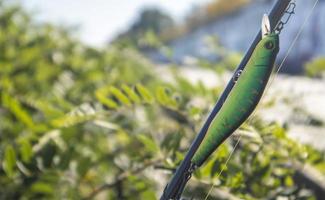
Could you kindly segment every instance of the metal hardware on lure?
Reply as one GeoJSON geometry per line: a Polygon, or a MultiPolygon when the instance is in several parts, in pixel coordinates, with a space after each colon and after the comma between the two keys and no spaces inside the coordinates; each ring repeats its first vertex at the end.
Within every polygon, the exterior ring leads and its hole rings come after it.
{"type": "Polygon", "coordinates": [[[289,21],[292,15],[295,14],[295,10],[296,6],[295,0],[291,2],[290,3],[287,8],[285,12],[283,17],[282,18],[276,26],[274,31],[276,32],[274,33],[280,34],[284,27],[289,21]],[[283,19],[284,17],[284,21],[283,19]]]}
{"type": "Polygon", "coordinates": [[[236,83],[242,73],[243,70],[239,70],[237,71],[236,71],[232,79],[234,80],[232,81],[236,83]]]}
{"type": "Polygon", "coordinates": [[[175,199],[180,199],[182,194],[182,190],[183,191],[185,187],[187,182],[189,181],[192,176],[192,174],[196,168],[197,167],[193,164],[192,163],[190,167],[184,175],[184,179],[180,185],[177,193],[175,197],[177,198],[175,199]]]}
{"type": "Polygon", "coordinates": [[[205,161],[217,148],[226,139],[248,118],[255,108],[261,98],[272,71],[276,57],[279,51],[279,35],[272,32],[271,31],[270,23],[267,15],[264,15],[262,21],[262,40],[259,42],[246,66],[219,112],[211,123],[206,135],[197,151],[192,158],[192,162],[199,168],[205,161]]]}

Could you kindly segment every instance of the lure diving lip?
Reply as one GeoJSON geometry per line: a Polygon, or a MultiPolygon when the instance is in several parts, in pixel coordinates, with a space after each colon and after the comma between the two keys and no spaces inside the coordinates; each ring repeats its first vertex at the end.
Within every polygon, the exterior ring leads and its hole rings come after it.
{"type": "Polygon", "coordinates": [[[264,14],[262,20],[261,31],[262,29],[262,39],[264,38],[271,33],[271,27],[269,18],[267,14],[264,14]]]}

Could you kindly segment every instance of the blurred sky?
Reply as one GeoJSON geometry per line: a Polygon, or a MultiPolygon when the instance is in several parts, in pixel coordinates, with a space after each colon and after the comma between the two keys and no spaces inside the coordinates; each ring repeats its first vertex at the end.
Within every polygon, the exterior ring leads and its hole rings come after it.
{"type": "Polygon", "coordinates": [[[80,27],[78,34],[83,41],[91,45],[100,46],[111,39],[119,32],[125,29],[135,20],[139,13],[139,11],[145,7],[154,6],[158,7],[165,11],[177,20],[182,19],[187,12],[189,12],[194,5],[200,5],[212,0],[177,0],[173,1],[169,0],[19,0],[27,9],[36,13],[36,20],[43,21],[53,22],[57,24],[72,25],[79,25],[80,27]]]}

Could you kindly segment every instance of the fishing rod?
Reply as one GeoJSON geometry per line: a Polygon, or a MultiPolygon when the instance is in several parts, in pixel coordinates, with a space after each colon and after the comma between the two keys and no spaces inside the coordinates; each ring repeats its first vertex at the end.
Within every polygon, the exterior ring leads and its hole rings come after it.
{"type": "MultiPolygon", "coordinates": [[[[269,15],[267,20],[263,19],[264,23],[266,26],[263,31],[263,27],[258,33],[253,42],[240,63],[231,79],[228,83],[222,94],[219,98],[217,102],[197,136],[193,142],[184,159],[178,168],[170,181],[166,186],[164,191],[160,199],[161,200],[180,199],[184,189],[194,170],[204,162],[207,157],[211,152],[203,150],[200,151],[198,156],[196,153],[205,137],[211,124],[227,99],[229,95],[234,87],[239,77],[245,68],[251,58],[254,51],[262,39],[262,34],[271,34],[271,32],[277,33],[277,36],[280,33],[284,26],[288,21],[291,15],[294,14],[295,2],[291,0],[278,0],[273,7],[269,15]],[[281,22],[282,16],[287,13],[289,17],[281,22]],[[193,156],[195,156],[193,161],[193,156]]],[[[210,150],[214,150],[213,145],[210,140],[210,144],[206,145],[210,150]]],[[[277,53],[277,51],[274,57],[274,61],[277,53]]],[[[267,73],[271,73],[268,70],[267,73]]],[[[223,141],[226,138],[222,138],[223,141]]],[[[268,78],[265,81],[267,82],[268,78]]],[[[217,141],[220,143],[221,141],[217,141]]]]}

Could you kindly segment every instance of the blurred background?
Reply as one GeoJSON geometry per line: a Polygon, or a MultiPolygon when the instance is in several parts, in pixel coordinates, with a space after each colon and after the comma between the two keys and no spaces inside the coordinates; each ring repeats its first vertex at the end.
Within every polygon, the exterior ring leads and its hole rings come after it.
{"type": "MultiPolygon", "coordinates": [[[[259,30],[263,14],[269,12],[276,0],[181,0],[173,2],[162,0],[106,0],[55,1],[43,0],[0,0],[0,185],[0,199],[158,199],[173,172],[182,160],[186,152],[243,56],[259,30]]],[[[325,0],[320,0],[314,9],[315,0],[305,1],[296,1],[296,9],[280,35],[280,51],[276,63],[276,68],[284,61],[279,74],[273,75],[269,88],[253,116],[217,150],[203,167],[196,171],[183,195],[191,199],[232,199],[322,199],[325,194],[325,69],[325,0]],[[302,33],[290,51],[291,46],[302,27],[302,33]],[[238,140],[239,145],[226,163],[238,140]],[[214,185],[211,195],[207,192],[214,185]]]]}

